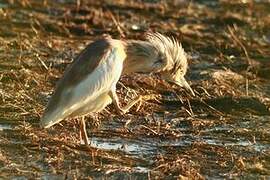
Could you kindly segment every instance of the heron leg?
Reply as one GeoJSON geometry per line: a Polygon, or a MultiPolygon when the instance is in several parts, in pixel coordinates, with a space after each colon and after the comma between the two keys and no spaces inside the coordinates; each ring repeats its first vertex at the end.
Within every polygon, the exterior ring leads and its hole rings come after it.
{"type": "Polygon", "coordinates": [[[158,96],[153,94],[151,95],[142,95],[144,96],[140,95],[138,96],[132,100],[125,106],[121,109],[124,109],[122,110],[126,112],[137,103],[139,103],[138,107],[137,107],[136,111],[138,111],[141,106],[143,101],[153,100],[158,101],[157,97],[158,99],[158,96]]]}
{"type": "Polygon", "coordinates": [[[84,142],[85,145],[89,145],[89,141],[86,130],[86,126],[84,116],[81,118],[80,125],[80,140],[84,142]]]}
{"type": "Polygon", "coordinates": [[[141,102],[142,98],[142,96],[139,96],[130,101],[127,105],[122,108],[120,106],[119,100],[117,95],[115,91],[113,90],[109,92],[109,95],[112,99],[112,101],[114,105],[115,106],[118,113],[120,114],[124,114],[129,111],[129,109],[135,105],[136,103],[141,102]]]}
{"type": "Polygon", "coordinates": [[[120,114],[125,114],[125,113],[121,108],[120,106],[118,97],[114,88],[113,91],[112,89],[109,93],[110,98],[111,96],[112,102],[114,105],[119,115],[120,114]]]}
{"type": "Polygon", "coordinates": [[[142,102],[142,96],[138,96],[132,100],[130,102],[129,101],[127,105],[122,108],[122,109],[124,112],[128,112],[130,108],[134,106],[136,103],[140,103],[138,107],[140,107],[142,102]]]}

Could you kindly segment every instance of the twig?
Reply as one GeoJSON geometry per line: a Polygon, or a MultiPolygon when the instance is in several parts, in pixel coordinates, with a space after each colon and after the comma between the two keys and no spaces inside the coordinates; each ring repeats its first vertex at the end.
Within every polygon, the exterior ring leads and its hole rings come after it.
{"type": "Polygon", "coordinates": [[[249,81],[246,77],[246,88],[245,86],[246,92],[246,96],[250,95],[249,94],[249,81]]]}
{"type": "Polygon", "coordinates": [[[142,125],[140,126],[150,131],[156,135],[159,135],[159,133],[158,133],[152,129],[144,125],[142,125]]]}
{"type": "Polygon", "coordinates": [[[191,112],[185,108],[183,109],[192,117],[193,116],[191,112]]]}
{"type": "Polygon", "coordinates": [[[121,37],[125,38],[125,35],[120,24],[116,19],[112,13],[113,12],[109,11],[108,12],[115,25],[116,26],[119,33],[121,37]]]}
{"type": "Polygon", "coordinates": [[[222,116],[224,116],[224,113],[220,112],[222,111],[219,111],[213,107],[211,106],[201,99],[200,100],[201,102],[208,107],[216,112],[218,112],[216,113],[222,116]]]}
{"type": "Polygon", "coordinates": [[[248,63],[249,66],[252,66],[252,62],[246,49],[244,45],[243,44],[235,34],[232,28],[233,27],[227,26],[228,29],[234,43],[237,45],[237,44],[240,45],[240,46],[244,52],[246,56],[248,63]]]}
{"type": "Polygon", "coordinates": [[[191,116],[194,116],[194,114],[189,100],[187,98],[188,105],[190,110],[191,116]]]}
{"type": "Polygon", "coordinates": [[[202,87],[198,87],[198,88],[203,90],[205,94],[209,97],[211,97],[211,96],[206,89],[202,87]]]}
{"type": "Polygon", "coordinates": [[[239,39],[234,33],[232,28],[229,26],[228,25],[228,29],[232,37],[232,40],[233,38],[235,44],[238,45],[236,44],[240,45],[240,46],[244,52],[246,56],[248,65],[248,67],[246,71],[246,94],[248,97],[248,82],[247,73],[249,70],[253,65],[253,64],[244,45],[243,44],[239,39]]]}

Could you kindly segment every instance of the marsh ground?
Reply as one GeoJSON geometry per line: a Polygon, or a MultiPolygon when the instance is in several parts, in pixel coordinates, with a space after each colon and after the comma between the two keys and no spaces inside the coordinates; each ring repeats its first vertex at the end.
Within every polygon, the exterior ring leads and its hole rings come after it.
{"type": "Polygon", "coordinates": [[[35,178],[50,179],[85,179],[89,178],[108,179],[202,179],[231,178],[268,179],[270,175],[270,6],[270,1],[229,1],[225,0],[189,1],[182,0],[166,1],[115,1],[105,0],[101,1],[49,0],[0,0],[0,178],[31,179],[35,178]],[[111,107],[99,114],[95,121],[88,120],[88,133],[91,139],[91,148],[80,145],[76,120],[68,120],[47,130],[39,129],[38,123],[50,94],[65,68],[88,43],[108,33],[115,38],[143,39],[144,33],[150,29],[178,38],[188,54],[190,66],[187,77],[197,96],[193,97],[180,88],[173,87],[153,76],[138,75],[122,77],[118,87],[118,92],[123,103],[137,94],[154,95],[155,99],[144,102],[137,112],[135,107],[131,112],[123,116],[118,116],[111,107]]]}

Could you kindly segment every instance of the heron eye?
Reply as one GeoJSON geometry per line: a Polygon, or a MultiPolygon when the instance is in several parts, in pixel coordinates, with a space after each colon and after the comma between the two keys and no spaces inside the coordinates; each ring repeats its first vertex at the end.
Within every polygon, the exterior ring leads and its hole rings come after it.
{"type": "Polygon", "coordinates": [[[159,64],[163,63],[163,59],[162,58],[158,58],[157,62],[156,60],[154,64],[159,64]]]}

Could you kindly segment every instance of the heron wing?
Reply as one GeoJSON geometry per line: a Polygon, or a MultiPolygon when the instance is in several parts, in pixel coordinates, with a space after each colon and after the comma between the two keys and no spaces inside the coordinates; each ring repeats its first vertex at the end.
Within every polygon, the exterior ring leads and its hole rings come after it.
{"type": "Polygon", "coordinates": [[[51,98],[48,104],[41,122],[46,124],[46,121],[59,121],[59,119],[63,119],[77,109],[84,105],[92,99],[94,99],[103,93],[110,90],[116,83],[119,79],[121,74],[123,62],[125,58],[125,53],[124,55],[123,50],[116,46],[107,39],[102,39],[104,40],[99,40],[87,46],[78,56],[66,71],[63,76],[63,77],[59,82],[54,93],[51,98]]]}

